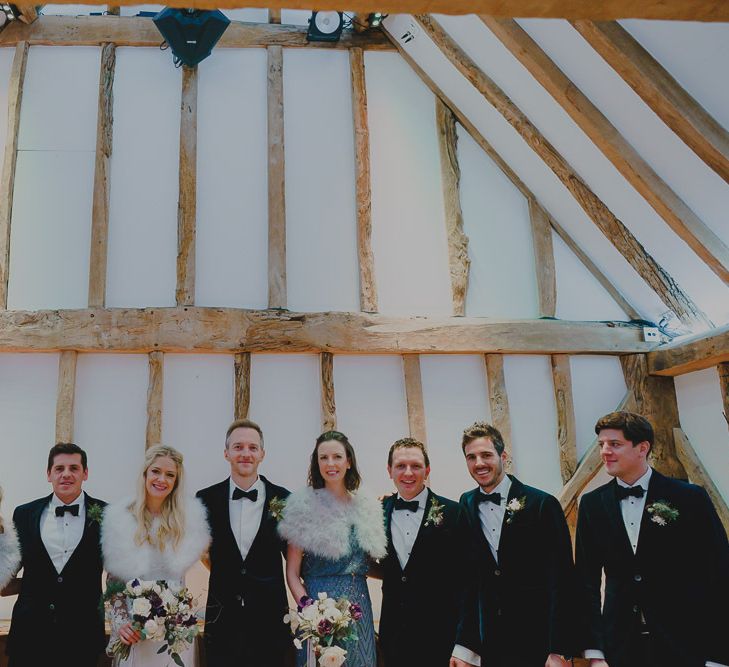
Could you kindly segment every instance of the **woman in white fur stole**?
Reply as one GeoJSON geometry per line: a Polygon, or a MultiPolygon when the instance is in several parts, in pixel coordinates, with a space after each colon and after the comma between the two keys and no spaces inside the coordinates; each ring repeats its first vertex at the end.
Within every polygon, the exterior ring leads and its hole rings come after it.
{"type": "MultiPolygon", "coordinates": [[[[109,504],[104,513],[102,528],[102,544],[105,568],[111,578],[124,583],[135,579],[160,581],[164,580],[176,586],[183,586],[186,572],[201,558],[208,548],[210,536],[205,510],[201,502],[183,494],[183,457],[178,451],[170,447],[158,445],[147,450],[138,484],[136,499],[109,504]]],[[[127,659],[115,658],[115,664],[127,667],[164,667],[172,663],[167,653],[157,654],[162,645],[158,642],[142,641],[142,635],[131,626],[128,605],[117,601],[112,604],[111,614],[112,634],[109,648],[118,640],[132,647],[127,659]]],[[[187,667],[193,663],[194,648],[190,647],[179,656],[187,667]]]]}
{"type": "MultiPolygon", "coordinates": [[[[336,598],[344,597],[360,606],[361,616],[355,626],[358,640],[345,643],[346,667],[376,667],[376,653],[372,610],[366,579],[371,559],[385,557],[387,544],[381,502],[357,491],[361,482],[354,451],[346,436],[337,431],[328,431],[319,436],[311,458],[307,488],[292,494],[288,497],[278,529],[281,535],[288,543],[286,572],[288,587],[301,608],[320,593],[336,598]]],[[[297,666],[307,664],[307,647],[298,651],[297,666]]]]}
{"type": "MultiPolygon", "coordinates": [[[[12,522],[6,524],[3,520],[2,515],[0,515],[0,590],[6,586],[14,576],[20,565],[20,553],[16,534],[12,522]]],[[[2,489],[0,489],[0,504],[3,496],[2,489]]]]}

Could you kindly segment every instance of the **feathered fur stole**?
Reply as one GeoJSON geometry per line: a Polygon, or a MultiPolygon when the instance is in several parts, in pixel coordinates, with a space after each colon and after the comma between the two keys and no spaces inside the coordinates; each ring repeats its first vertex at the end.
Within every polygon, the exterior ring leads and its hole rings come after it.
{"type": "Polygon", "coordinates": [[[20,552],[16,533],[12,522],[5,522],[4,527],[4,532],[0,534],[0,588],[3,588],[10,580],[17,570],[20,564],[20,552]]]}
{"type": "Polygon", "coordinates": [[[135,540],[137,525],[135,518],[128,508],[133,501],[129,499],[111,504],[106,507],[103,517],[102,530],[102,545],[105,569],[113,576],[125,582],[135,578],[147,578],[177,580],[183,580],[187,570],[199,560],[209,545],[210,535],[205,508],[198,499],[190,497],[185,499],[185,530],[177,549],[168,544],[162,554],[148,542],[138,546],[135,540]]]}
{"type": "Polygon", "coordinates": [[[325,489],[313,489],[308,487],[290,495],[287,499],[282,518],[278,525],[279,534],[286,540],[302,548],[305,552],[332,559],[338,559],[348,555],[350,547],[350,529],[354,527],[356,537],[361,547],[373,558],[383,558],[386,554],[387,541],[384,526],[384,517],[381,502],[362,493],[355,493],[349,503],[338,501],[325,489]]]}

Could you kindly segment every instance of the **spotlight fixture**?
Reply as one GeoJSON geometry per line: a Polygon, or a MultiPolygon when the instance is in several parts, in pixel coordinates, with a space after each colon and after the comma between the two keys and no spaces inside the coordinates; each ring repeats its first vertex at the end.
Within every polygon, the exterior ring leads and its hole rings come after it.
{"type": "Polygon", "coordinates": [[[370,13],[367,21],[370,28],[375,28],[379,27],[382,23],[384,16],[380,11],[375,13],[370,13]]]}
{"type": "Polygon", "coordinates": [[[309,21],[309,26],[307,34],[307,41],[332,42],[337,42],[340,38],[344,25],[343,12],[330,11],[320,12],[314,11],[309,21]]]}
{"type": "Polygon", "coordinates": [[[0,27],[4,26],[5,24],[10,22],[19,18],[20,13],[16,5],[5,3],[0,3],[0,27]]]}
{"type": "Polygon", "coordinates": [[[172,51],[175,65],[183,64],[193,67],[210,55],[213,48],[229,25],[230,21],[223,13],[217,10],[205,10],[166,8],[154,17],[153,21],[172,51]]]}

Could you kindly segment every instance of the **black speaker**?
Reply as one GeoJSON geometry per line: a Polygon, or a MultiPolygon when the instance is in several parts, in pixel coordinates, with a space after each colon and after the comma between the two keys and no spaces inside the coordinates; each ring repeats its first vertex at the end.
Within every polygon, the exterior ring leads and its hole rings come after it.
{"type": "Polygon", "coordinates": [[[309,21],[309,26],[307,36],[307,41],[336,42],[340,39],[344,24],[342,12],[328,11],[320,12],[314,11],[309,21]]]}
{"type": "Polygon", "coordinates": [[[176,63],[181,62],[188,66],[193,67],[210,55],[213,48],[229,25],[230,21],[220,10],[202,10],[166,8],[154,17],[153,21],[171,49],[176,63]]]}

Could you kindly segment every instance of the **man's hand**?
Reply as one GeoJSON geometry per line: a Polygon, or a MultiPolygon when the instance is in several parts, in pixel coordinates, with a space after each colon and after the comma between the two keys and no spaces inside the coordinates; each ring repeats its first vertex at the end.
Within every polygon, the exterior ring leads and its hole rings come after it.
{"type": "Polygon", "coordinates": [[[457,658],[452,656],[449,663],[449,667],[472,667],[470,664],[457,658]]]}
{"type": "Polygon", "coordinates": [[[551,653],[553,654],[549,654],[545,663],[545,667],[569,667],[569,662],[560,655],[551,653]]]}
{"type": "Polygon", "coordinates": [[[591,659],[590,662],[590,667],[609,667],[608,663],[603,659],[591,659]]]}

